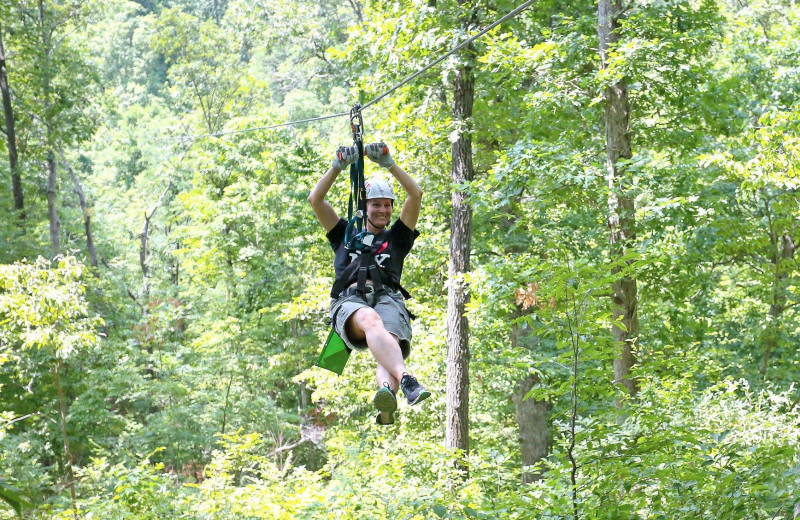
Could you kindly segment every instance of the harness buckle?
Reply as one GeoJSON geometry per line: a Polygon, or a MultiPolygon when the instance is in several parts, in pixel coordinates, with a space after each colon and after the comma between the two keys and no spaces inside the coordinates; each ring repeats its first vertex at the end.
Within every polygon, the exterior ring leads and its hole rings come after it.
{"type": "MultiPolygon", "coordinates": [[[[350,287],[341,293],[340,292],[340,297],[359,295],[361,294],[358,289],[358,287],[350,287]]],[[[375,293],[374,285],[366,285],[363,293],[368,294],[375,293]]]]}
{"type": "Polygon", "coordinates": [[[372,246],[375,236],[374,234],[366,230],[360,230],[360,222],[359,222],[363,215],[362,211],[360,209],[352,219],[351,219],[346,228],[345,233],[344,245],[347,250],[366,251],[372,246]]]}

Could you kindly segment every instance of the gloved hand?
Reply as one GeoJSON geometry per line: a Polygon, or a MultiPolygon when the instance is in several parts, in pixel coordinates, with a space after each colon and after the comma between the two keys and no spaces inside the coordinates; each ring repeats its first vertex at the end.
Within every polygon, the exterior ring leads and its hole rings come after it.
{"type": "Polygon", "coordinates": [[[372,161],[385,168],[391,168],[395,163],[389,152],[388,146],[382,142],[377,143],[372,143],[365,146],[365,153],[372,161]]]}
{"type": "Polygon", "coordinates": [[[356,146],[340,146],[337,150],[331,166],[340,170],[345,170],[348,166],[356,161],[358,157],[358,151],[356,146]]]}

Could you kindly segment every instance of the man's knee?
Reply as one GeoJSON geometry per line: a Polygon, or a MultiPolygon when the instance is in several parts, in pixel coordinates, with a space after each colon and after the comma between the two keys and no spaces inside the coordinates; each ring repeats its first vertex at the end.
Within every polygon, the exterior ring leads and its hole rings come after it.
{"type": "Polygon", "coordinates": [[[382,319],[374,309],[367,307],[365,307],[358,310],[353,317],[355,322],[365,333],[367,330],[379,327],[383,328],[384,327],[382,319]]]}

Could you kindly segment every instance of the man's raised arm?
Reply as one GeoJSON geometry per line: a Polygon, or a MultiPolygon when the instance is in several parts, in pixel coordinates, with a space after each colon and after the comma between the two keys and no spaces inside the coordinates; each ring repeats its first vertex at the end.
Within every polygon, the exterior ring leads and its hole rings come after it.
{"type": "Polygon", "coordinates": [[[355,146],[347,147],[342,146],[337,150],[330,169],[320,178],[310,193],[307,199],[323,228],[328,232],[336,225],[340,218],[336,212],[330,204],[325,198],[331,187],[341,171],[357,160],[357,149],[355,146]]]}

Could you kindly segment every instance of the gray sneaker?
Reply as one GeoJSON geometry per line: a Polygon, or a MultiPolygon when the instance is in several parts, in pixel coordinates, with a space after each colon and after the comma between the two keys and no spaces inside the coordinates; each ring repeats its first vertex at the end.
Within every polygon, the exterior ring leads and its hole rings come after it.
{"type": "Polygon", "coordinates": [[[408,401],[408,405],[414,405],[431,396],[431,392],[421,385],[416,379],[416,378],[408,374],[403,374],[400,385],[403,392],[408,401]]]}
{"type": "Polygon", "coordinates": [[[394,423],[394,413],[397,408],[396,393],[391,389],[387,383],[384,383],[384,387],[378,390],[373,400],[375,406],[379,412],[376,418],[376,423],[382,425],[390,425],[394,423]]]}

